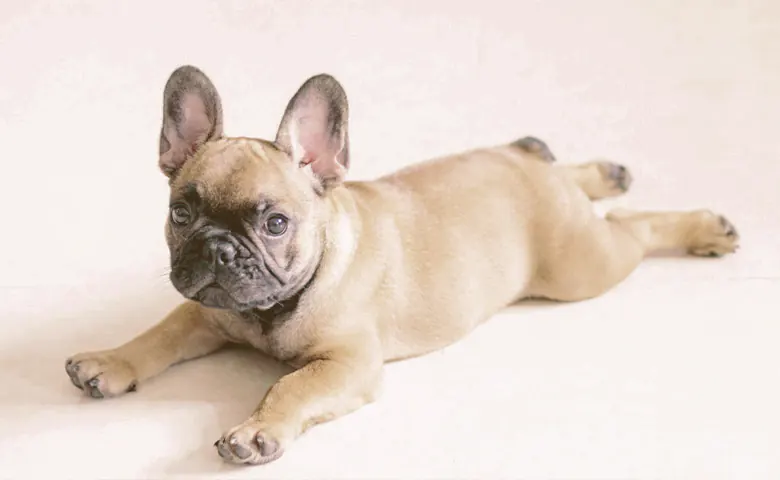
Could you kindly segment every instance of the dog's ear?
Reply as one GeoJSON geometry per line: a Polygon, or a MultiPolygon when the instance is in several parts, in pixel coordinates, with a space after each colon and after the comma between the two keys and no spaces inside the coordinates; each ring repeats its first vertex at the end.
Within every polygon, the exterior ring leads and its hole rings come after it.
{"type": "Polygon", "coordinates": [[[291,156],[292,160],[302,167],[308,165],[319,180],[326,187],[338,184],[342,182],[349,166],[348,117],[348,105],[346,93],[340,83],[330,75],[322,74],[309,78],[299,89],[289,102],[279,126],[275,141],[276,145],[291,156]]]}
{"type": "Polygon", "coordinates": [[[160,137],[160,148],[159,167],[167,177],[173,178],[191,155],[205,142],[219,138],[223,135],[223,118],[221,101],[217,91],[210,79],[201,71],[195,67],[186,65],[178,68],[171,74],[165,86],[163,102],[163,120],[160,137]]]}

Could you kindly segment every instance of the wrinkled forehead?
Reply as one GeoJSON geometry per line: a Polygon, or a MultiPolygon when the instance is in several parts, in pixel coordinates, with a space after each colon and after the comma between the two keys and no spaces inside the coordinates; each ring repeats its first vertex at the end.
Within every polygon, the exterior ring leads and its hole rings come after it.
{"type": "Polygon", "coordinates": [[[172,186],[172,196],[195,196],[211,207],[226,210],[236,210],[256,207],[259,203],[299,197],[302,195],[291,195],[291,189],[302,192],[304,185],[290,160],[271,143],[263,140],[244,138],[223,138],[204,145],[184,167],[172,186]]]}

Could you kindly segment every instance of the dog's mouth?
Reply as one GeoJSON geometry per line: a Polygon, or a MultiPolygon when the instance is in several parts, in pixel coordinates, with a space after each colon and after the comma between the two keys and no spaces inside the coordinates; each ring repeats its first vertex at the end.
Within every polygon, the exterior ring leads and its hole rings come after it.
{"type": "Polygon", "coordinates": [[[196,299],[197,295],[202,291],[207,288],[213,286],[218,286],[216,282],[216,276],[212,274],[204,276],[200,281],[192,283],[191,285],[185,288],[180,289],[180,293],[185,297],[191,299],[196,299]]]}
{"type": "Polygon", "coordinates": [[[207,275],[206,277],[179,292],[185,297],[198,302],[209,308],[226,309],[241,311],[253,309],[266,310],[270,309],[280,301],[274,294],[260,299],[248,301],[241,301],[235,298],[228,290],[218,283],[215,275],[207,275]]]}

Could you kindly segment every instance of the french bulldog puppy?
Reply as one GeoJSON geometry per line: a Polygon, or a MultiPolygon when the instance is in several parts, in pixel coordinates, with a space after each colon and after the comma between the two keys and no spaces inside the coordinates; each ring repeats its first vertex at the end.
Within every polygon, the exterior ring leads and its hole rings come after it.
{"type": "Polygon", "coordinates": [[[245,422],[228,430],[215,445],[221,458],[238,464],[263,464],[279,458],[299,435],[316,424],[337,418],[375,400],[385,362],[422,355],[456,342],[508,304],[531,296],[571,302],[596,297],[623,281],[651,251],[679,248],[697,256],[719,256],[736,251],[739,236],[729,220],[708,210],[673,212],[611,211],[604,219],[595,214],[590,200],[621,195],[632,181],[625,167],[605,161],[559,166],[545,143],[532,137],[427,161],[370,182],[344,182],[350,164],[347,95],[337,80],[324,74],[309,78],[291,98],[273,141],[224,135],[221,100],[209,77],[192,65],[175,69],[165,86],[159,167],[170,180],[170,203],[166,231],[173,285],[187,300],[151,329],[118,348],[74,355],[65,364],[72,383],[94,399],[122,395],[174,364],[208,354],[230,343],[247,344],[297,368],[273,386],[245,422]]]}

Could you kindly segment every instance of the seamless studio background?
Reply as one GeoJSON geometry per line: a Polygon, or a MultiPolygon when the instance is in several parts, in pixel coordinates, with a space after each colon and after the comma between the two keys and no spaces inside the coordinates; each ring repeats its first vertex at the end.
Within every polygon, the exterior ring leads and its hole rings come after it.
{"type": "Polygon", "coordinates": [[[709,478],[779,478],[780,397],[777,348],[780,287],[778,130],[780,113],[780,4],[769,0],[628,2],[613,0],[496,1],[218,1],[119,2],[36,0],[4,3],[0,11],[0,202],[2,209],[0,288],[0,478],[709,478]],[[230,351],[176,367],[122,399],[92,402],[70,385],[63,368],[66,357],[76,352],[113,347],[148,327],[180,301],[165,276],[168,259],[163,234],[168,185],[156,166],[163,83],[174,68],[187,62],[201,67],[221,90],[228,134],[272,137],[289,96],[309,75],[328,71],[345,85],[351,104],[352,179],[367,179],[429,157],[533,134],[547,141],[560,161],[574,163],[602,156],[627,164],[636,179],[629,195],[597,205],[600,212],[615,206],[652,209],[708,207],[729,215],[743,236],[741,251],[724,259],[653,258],[620,286],[601,298],[573,305],[523,304],[505,311],[457,345],[423,358],[390,365],[381,401],[338,421],[309,431],[277,462],[262,468],[236,468],[222,463],[211,446],[224,430],[243,420],[286,368],[249,351],[230,351]]]}

